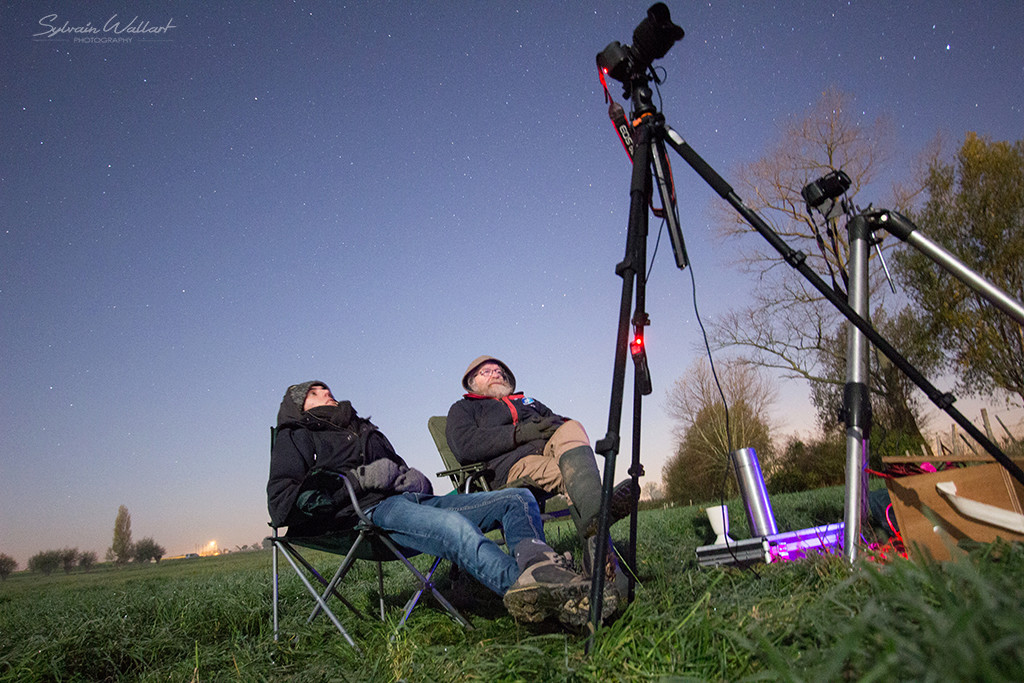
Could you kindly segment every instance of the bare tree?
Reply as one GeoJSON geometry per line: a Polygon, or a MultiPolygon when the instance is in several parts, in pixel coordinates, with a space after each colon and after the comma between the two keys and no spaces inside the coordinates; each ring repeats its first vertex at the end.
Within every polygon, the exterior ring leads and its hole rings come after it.
{"type": "MultiPolygon", "coordinates": [[[[837,272],[845,268],[848,256],[845,240],[820,229],[808,214],[801,190],[810,182],[834,170],[842,169],[852,180],[848,196],[853,197],[874,181],[887,161],[894,137],[891,123],[884,117],[869,125],[861,125],[851,110],[853,97],[832,87],[823,93],[816,105],[801,118],[793,119],[783,130],[775,146],[760,159],[740,167],[734,187],[746,205],[758,213],[791,246],[807,253],[809,265],[819,272],[837,272]]],[[[744,240],[743,263],[754,272],[764,275],[781,266],[779,255],[762,240],[744,240]]],[[[734,210],[719,202],[715,204],[721,216],[720,224],[724,234],[730,236],[745,235],[753,230],[734,210]]],[[[901,204],[908,192],[893,200],[901,204]]]]}
{"type": "MultiPolygon", "coordinates": [[[[876,180],[892,145],[892,127],[885,118],[863,126],[851,110],[851,97],[833,88],[824,92],[815,107],[785,128],[776,146],[759,160],[741,168],[735,190],[791,247],[807,255],[807,264],[844,296],[847,285],[848,241],[835,217],[829,220],[809,214],[800,190],[809,182],[840,168],[852,179],[848,197],[855,202],[858,193],[876,180]]],[[[813,286],[780,259],[764,240],[745,238],[740,262],[744,269],[756,275],[758,283],[748,307],[730,311],[711,324],[711,335],[717,348],[740,347],[750,353],[748,362],[781,372],[781,376],[806,380],[814,387],[828,384],[840,389],[845,380],[844,347],[834,342],[842,332],[842,317],[813,286]]],[[[894,391],[892,383],[900,381],[890,372],[871,384],[876,400],[889,403],[884,413],[912,417],[916,433],[919,409],[906,401],[907,391],[894,391]]],[[[726,238],[738,237],[753,230],[738,215],[722,204],[720,225],[726,238]]],[[[870,297],[878,312],[886,306],[884,270],[871,267],[870,297]]],[[[903,209],[918,190],[896,187],[890,208],[903,209]]],[[[889,369],[887,360],[875,358],[872,373],[889,369]]],[[[819,415],[835,415],[830,405],[818,405],[819,415]]],[[[833,394],[819,389],[814,391],[814,400],[833,394]]],[[[883,251],[895,247],[895,239],[882,244],[883,251]]],[[[899,316],[877,316],[891,322],[899,316]]]]}
{"type": "Polygon", "coordinates": [[[658,481],[651,481],[642,485],[642,498],[649,501],[661,501],[664,497],[664,489],[662,483],[658,481]]]}
{"type": "Polygon", "coordinates": [[[767,412],[777,397],[777,389],[755,366],[740,358],[728,359],[716,363],[714,373],[707,358],[701,357],[687,369],[683,377],[677,379],[667,394],[665,410],[674,421],[673,433],[680,441],[696,423],[698,414],[707,407],[723,401],[722,394],[728,403],[745,402],[754,413],[762,417],[767,425],[767,412]]]}

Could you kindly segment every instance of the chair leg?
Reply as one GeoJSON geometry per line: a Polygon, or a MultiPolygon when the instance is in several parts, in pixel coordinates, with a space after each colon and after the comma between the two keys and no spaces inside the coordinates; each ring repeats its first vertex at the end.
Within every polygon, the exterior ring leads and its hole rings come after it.
{"type": "Polygon", "coordinates": [[[383,595],[384,591],[383,570],[383,564],[380,560],[375,563],[377,567],[378,587],[378,593],[379,613],[380,619],[383,623],[385,620],[385,604],[383,595]]]}
{"type": "MultiPolygon", "coordinates": [[[[309,593],[313,596],[317,603],[318,609],[324,612],[346,640],[356,651],[361,653],[360,649],[325,602],[323,597],[312,585],[283,543],[281,543],[285,559],[289,562],[309,593]]],[[[273,542],[276,545],[280,542],[273,542]]],[[[303,564],[307,564],[303,559],[303,564]]]]}
{"type": "Polygon", "coordinates": [[[272,542],[272,612],[273,640],[278,642],[279,626],[279,595],[278,546],[276,542],[272,542]]]}
{"type": "MultiPolygon", "coordinates": [[[[411,606],[407,607],[406,613],[398,627],[402,627],[425,588],[429,589],[434,598],[445,608],[448,613],[467,629],[474,629],[470,623],[433,585],[432,581],[422,574],[405,556],[398,548],[391,539],[386,536],[378,536],[382,541],[419,581],[420,589],[413,597],[411,606]]],[[[437,557],[429,573],[431,577],[442,559],[437,557]]]]}
{"type": "MultiPolygon", "coordinates": [[[[329,582],[324,581],[322,577],[314,570],[312,573],[317,577],[325,588],[321,596],[324,601],[332,594],[336,597],[351,610],[359,616],[363,616],[362,612],[349,603],[341,594],[336,591],[336,587],[344,578],[355,562],[355,552],[364,539],[364,535],[361,534],[352,545],[341,564],[329,582]]],[[[307,623],[312,621],[316,617],[320,610],[319,604],[314,607],[307,623]]]]}
{"type": "MultiPolygon", "coordinates": [[[[327,580],[289,544],[285,541],[281,539],[280,543],[282,550],[300,563],[305,568],[309,575],[315,577],[321,586],[329,587],[331,583],[327,580]]],[[[364,613],[350,603],[344,596],[337,592],[336,587],[331,587],[330,590],[325,590],[321,597],[325,599],[331,594],[345,605],[348,609],[361,618],[365,617],[364,613]]]]}
{"type": "Polygon", "coordinates": [[[408,619],[423,593],[429,587],[433,592],[433,585],[432,580],[434,573],[440,564],[442,558],[437,557],[427,574],[422,577],[426,581],[420,581],[420,587],[410,598],[407,602],[404,608],[404,614],[398,625],[398,629],[402,627],[408,619]]]}
{"type": "MultiPolygon", "coordinates": [[[[426,575],[420,572],[389,537],[370,526],[361,529],[349,547],[339,567],[330,580],[325,579],[287,540],[276,535],[272,536],[273,608],[273,630],[275,642],[279,638],[280,600],[279,582],[280,568],[278,552],[282,552],[285,558],[315,601],[315,605],[307,621],[311,622],[320,612],[324,612],[351,647],[361,654],[360,649],[328,605],[328,598],[333,595],[359,617],[366,616],[338,592],[337,588],[354,564],[362,543],[377,540],[388,548],[393,558],[401,561],[418,582],[418,589],[405,605],[403,615],[391,637],[393,641],[398,630],[404,626],[423,593],[428,590],[453,619],[469,630],[474,629],[471,624],[434,586],[433,577],[440,564],[442,558],[436,558],[426,575]],[[309,578],[314,578],[323,589],[315,588],[309,578]]],[[[384,582],[382,561],[377,560],[377,569],[380,619],[385,622],[384,582]]]]}

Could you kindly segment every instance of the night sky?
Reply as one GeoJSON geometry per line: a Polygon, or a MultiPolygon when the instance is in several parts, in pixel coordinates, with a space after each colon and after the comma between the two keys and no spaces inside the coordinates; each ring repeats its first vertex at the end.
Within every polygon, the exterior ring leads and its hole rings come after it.
{"type": "MultiPolygon", "coordinates": [[[[40,550],[74,547],[104,556],[119,504],[129,507],[135,539],[151,536],[172,555],[195,551],[214,539],[223,549],[259,542],[268,531],[265,495],[270,427],[287,384],[319,378],[380,426],[411,465],[431,475],[442,468],[425,424],[461,395],[460,378],[470,360],[487,352],[510,364],[522,391],[583,422],[595,441],[606,433],[621,280],[613,272],[624,252],[630,166],[609,122],[594,58],[613,39],[627,44],[651,2],[3,2],[0,13],[0,550],[21,563],[40,550]]],[[[940,131],[957,147],[968,130],[999,140],[1018,140],[1024,131],[1024,2],[848,2],[809,0],[788,2],[668,2],[673,18],[687,33],[657,65],[664,79],[657,102],[672,126],[725,178],[769,150],[788,118],[805,114],[831,85],[852,96],[864,125],[888,114],[898,130],[889,178],[908,178],[914,157],[940,131]]],[[[663,245],[648,281],[649,355],[655,390],[644,406],[643,451],[649,480],[657,480],[673,447],[664,393],[702,353],[688,273],[679,272],[663,245]]],[[[721,200],[681,160],[674,164],[680,208],[702,319],[742,304],[753,283],[733,266],[735,247],[717,238],[710,208],[721,200]]],[[[814,426],[805,385],[786,383],[775,416],[784,434],[814,426]]],[[[631,447],[625,437],[618,462],[623,477],[631,447]]],[[[622,432],[630,432],[629,394],[622,432]]]]}

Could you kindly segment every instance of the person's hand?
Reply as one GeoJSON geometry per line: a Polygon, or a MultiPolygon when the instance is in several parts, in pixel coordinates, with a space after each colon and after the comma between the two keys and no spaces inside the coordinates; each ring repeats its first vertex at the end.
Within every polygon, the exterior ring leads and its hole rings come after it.
{"type": "Polygon", "coordinates": [[[400,474],[399,465],[388,459],[382,458],[356,468],[351,473],[362,489],[366,490],[387,491],[391,489],[395,480],[400,474]]]}
{"type": "Polygon", "coordinates": [[[555,416],[548,416],[550,417],[521,422],[515,426],[515,440],[517,444],[522,444],[537,440],[545,440],[549,439],[563,422],[562,418],[555,416]]]}
{"type": "Polygon", "coordinates": [[[556,415],[551,415],[541,420],[540,422],[542,426],[542,438],[546,439],[550,439],[561,425],[565,422],[564,418],[556,415]]]}
{"type": "Polygon", "coordinates": [[[393,483],[394,489],[399,492],[408,492],[428,494],[432,494],[432,486],[429,479],[421,472],[417,469],[399,466],[400,473],[393,483]]]}

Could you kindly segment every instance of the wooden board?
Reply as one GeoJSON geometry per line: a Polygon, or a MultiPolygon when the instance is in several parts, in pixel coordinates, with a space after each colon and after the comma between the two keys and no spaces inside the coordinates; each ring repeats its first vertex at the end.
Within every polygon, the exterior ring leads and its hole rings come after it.
{"type": "Polygon", "coordinates": [[[996,463],[955,468],[939,472],[902,477],[886,480],[899,528],[908,549],[912,553],[924,551],[939,561],[950,559],[951,555],[947,542],[955,546],[959,540],[968,539],[980,542],[990,542],[999,537],[1009,540],[1024,540],[1024,535],[1012,532],[961,516],[935,489],[935,483],[953,481],[956,485],[958,496],[1021,513],[1021,500],[1024,496],[1024,487],[1010,476],[1000,464],[996,463]],[[925,511],[929,511],[933,518],[929,519],[925,511]],[[944,543],[943,535],[949,535],[944,543]]]}

